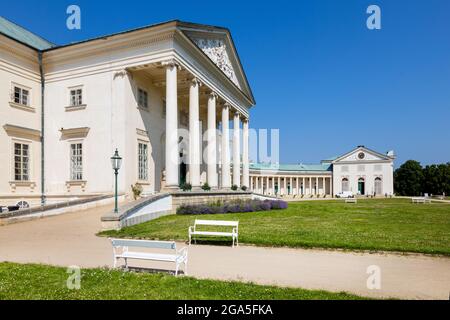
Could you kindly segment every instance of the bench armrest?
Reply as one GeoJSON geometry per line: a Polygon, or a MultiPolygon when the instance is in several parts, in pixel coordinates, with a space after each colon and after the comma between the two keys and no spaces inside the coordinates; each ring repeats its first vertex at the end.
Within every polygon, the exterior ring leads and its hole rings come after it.
{"type": "Polygon", "coordinates": [[[188,247],[183,247],[182,249],[178,250],[177,251],[177,255],[183,258],[181,259],[184,260],[187,258],[188,254],[188,247]]]}

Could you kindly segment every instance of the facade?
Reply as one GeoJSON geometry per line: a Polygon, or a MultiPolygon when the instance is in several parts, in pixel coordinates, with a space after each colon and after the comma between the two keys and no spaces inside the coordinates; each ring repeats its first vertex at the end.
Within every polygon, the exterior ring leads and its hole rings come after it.
{"type": "Polygon", "coordinates": [[[332,197],[342,192],[348,191],[361,196],[393,196],[393,172],[395,156],[393,151],[383,154],[371,150],[363,146],[360,146],[341,156],[326,160],[316,165],[308,165],[302,164],[296,165],[250,164],[250,187],[254,192],[266,195],[276,195],[298,197],[332,197]]]}
{"type": "Polygon", "coordinates": [[[10,205],[22,199],[34,204],[95,195],[112,193],[114,189],[114,176],[109,159],[117,148],[124,161],[119,172],[119,193],[130,193],[132,185],[140,184],[145,195],[166,190],[177,190],[182,183],[189,182],[197,190],[205,181],[214,189],[229,189],[232,184],[249,186],[248,137],[249,111],[255,102],[229,31],[223,28],[173,21],[69,45],[57,46],[0,17],[0,190],[0,205],[10,205]],[[233,127],[232,150],[228,135],[233,127]],[[243,136],[241,149],[238,141],[243,136]]]}

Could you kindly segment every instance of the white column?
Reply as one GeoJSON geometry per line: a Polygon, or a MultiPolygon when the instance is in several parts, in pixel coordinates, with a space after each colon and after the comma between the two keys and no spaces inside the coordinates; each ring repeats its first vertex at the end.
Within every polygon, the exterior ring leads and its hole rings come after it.
{"type": "Polygon", "coordinates": [[[193,189],[200,189],[200,138],[199,115],[199,88],[201,84],[197,79],[193,79],[190,85],[189,104],[189,166],[190,182],[193,189]]]}
{"type": "Polygon", "coordinates": [[[305,195],[306,193],[306,188],[305,179],[303,176],[302,181],[302,186],[303,184],[302,191],[302,195],[305,195]]]}
{"type": "Polygon", "coordinates": [[[310,177],[308,178],[309,184],[309,190],[310,190],[309,194],[312,195],[312,177],[310,177]]]}
{"type": "Polygon", "coordinates": [[[249,183],[249,121],[248,119],[244,119],[243,124],[243,165],[242,174],[243,178],[242,181],[242,185],[248,187],[249,183]]]}
{"type": "Polygon", "coordinates": [[[333,189],[333,176],[331,176],[330,179],[330,193],[332,198],[334,198],[333,189]]]}
{"type": "Polygon", "coordinates": [[[222,174],[222,188],[227,189],[231,189],[231,182],[230,161],[230,157],[229,134],[229,104],[225,103],[222,110],[222,148],[221,152],[222,174]]]}
{"type": "Polygon", "coordinates": [[[316,179],[316,192],[315,190],[316,195],[319,194],[319,180],[317,176],[316,179]]]}
{"type": "Polygon", "coordinates": [[[255,189],[256,193],[260,193],[259,186],[259,178],[257,175],[255,178],[255,184],[256,188],[255,189]]]}
{"type": "Polygon", "coordinates": [[[281,177],[278,177],[278,195],[281,195],[281,177]]]}
{"type": "Polygon", "coordinates": [[[166,188],[171,189],[177,189],[179,186],[179,163],[178,140],[178,109],[177,102],[178,98],[177,93],[177,71],[178,67],[175,62],[168,62],[166,65],[166,148],[165,152],[166,172],[166,188]]]}
{"type": "Polygon", "coordinates": [[[275,195],[275,177],[272,177],[272,195],[275,195]]]}
{"type": "Polygon", "coordinates": [[[290,194],[293,195],[294,193],[294,192],[293,189],[294,191],[293,184],[293,179],[294,178],[290,177],[290,194]]]}
{"type": "Polygon", "coordinates": [[[207,179],[209,186],[213,189],[217,189],[218,185],[217,164],[217,145],[216,132],[217,128],[216,123],[216,100],[217,96],[214,92],[209,95],[208,102],[207,116],[208,120],[208,124],[207,143],[208,143],[207,150],[207,179]]]}
{"type": "Polygon", "coordinates": [[[241,186],[240,171],[241,173],[240,162],[240,117],[239,113],[236,112],[234,115],[233,138],[233,184],[239,187],[241,186]]]}

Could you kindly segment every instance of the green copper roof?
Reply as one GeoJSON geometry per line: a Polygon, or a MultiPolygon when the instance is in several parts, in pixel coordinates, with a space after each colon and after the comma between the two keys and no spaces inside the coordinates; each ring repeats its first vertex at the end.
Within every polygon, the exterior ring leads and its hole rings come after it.
{"type": "Polygon", "coordinates": [[[10,21],[0,16],[0,33],[25,44],[31,47],[39,50],[43,50],[48,49],[55,45],[42,38],[38,36],[10,21]]]}
{"type": "Polygon", "coordinates": [[[250,169],[254,170],[283,171],[290,171],[311,172],[311,171],[322,172],[331,171],[331,164],[327,163],[319,164],[278,164],[280,165],[274,164],[270,164],[254,163],[250,165],[250,169]]]}

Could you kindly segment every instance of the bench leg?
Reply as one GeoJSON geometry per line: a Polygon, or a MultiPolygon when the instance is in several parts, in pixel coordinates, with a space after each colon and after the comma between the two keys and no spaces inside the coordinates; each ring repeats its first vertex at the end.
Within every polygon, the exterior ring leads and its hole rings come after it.
{"type": "Polygon", "coordinates": [[[178,276],[179,264],[180,263],[176,263],[175,277],[176,276],[178,276]]]}
{"type": "Polygon", "coordinates": [[[188,260],[187,257],[184,263],[184,268],[185,266],[184,270],[186,277],[188,274],[188,260]]]}
{"type": "Polygon", "coordinates": [[[128,269],[127,258],[124,258],[125,264],[125,270],[128,271],[128,269]]]}

